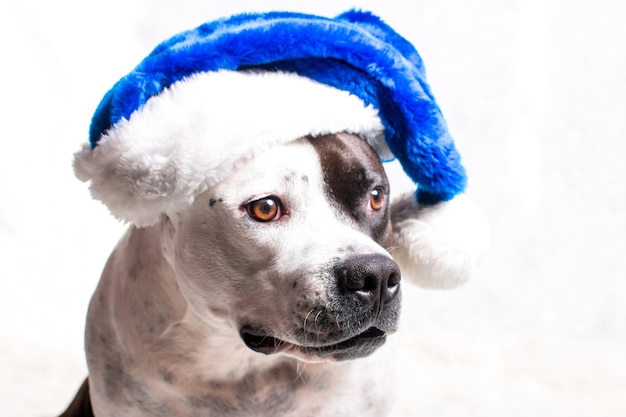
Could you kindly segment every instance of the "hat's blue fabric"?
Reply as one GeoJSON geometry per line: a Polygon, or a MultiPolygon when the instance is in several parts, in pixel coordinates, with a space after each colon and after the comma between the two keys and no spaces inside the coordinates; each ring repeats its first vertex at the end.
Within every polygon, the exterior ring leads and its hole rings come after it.
{"type": "Polygon", "coordinates": [[[348,91],[379,110],[388,146],[407,174],[418,186],[416,197],[423,205],[451,199],[466,188],[466,175],[442,114],[429,89],[422,61],[414,47],[373,14],[359,11],[349,11],[332,19],[312,15],[284,12],[238,15],[204,24],[195,29],[181,33],[160,44],[134,70],[117,82],[102,100],[93,117],[90,129],[90,144],[95,149],[103,133],[123,118],[127,119],[148,100],[173,84],[195,73],[223,70],[257,69],[294,72],[339,89],[348,91]]]}

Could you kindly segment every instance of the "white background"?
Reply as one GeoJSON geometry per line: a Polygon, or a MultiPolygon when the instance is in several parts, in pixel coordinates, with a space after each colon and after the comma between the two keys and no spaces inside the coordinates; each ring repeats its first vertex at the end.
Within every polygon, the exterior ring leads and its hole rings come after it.
{"type": "MultiPolygon", "coordinates": [[[[51,416],[63,409],[86,374],[82,342],[85,310],[104,263],[123,229],[72,175],[71,156],[86,139],[90,118],[103,94],[164,38],[208,20],[242,11],[285,9],[332,16],[354,6],[374,11],[417,47],[426,63],[430,84],[446,117],[471,178],[468,193],[483,209],[491,226],[491,249],[482,274],[462,288],[444,292],[406,289],[403,402],[398,405],[397,416],[626,416],[626,75],[626,2],[615,0],[480,0],[344,1],[256,1],[112,0],[97,2],[4,0],[0,6],[0,299],[0,416],[51,416]]],[[[411,185],[392,164],[390,171],[396,192],[411,185]]]]}

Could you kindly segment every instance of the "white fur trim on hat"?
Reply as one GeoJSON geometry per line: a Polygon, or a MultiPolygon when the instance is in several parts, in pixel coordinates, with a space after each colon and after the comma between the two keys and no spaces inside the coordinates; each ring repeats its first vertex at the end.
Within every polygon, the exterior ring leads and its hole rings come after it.
{"type": "Polygon", "coordinates": [[[476,272],[487,249],[488,243],[488,226],[483,214],[471,199],[462,194],[449,201],[441,202],[431,206],[419,206],[412,193],[406,193],[392,203],[391,215],[394,238],[394,249],[390,252],[401,268],[404,278],[426,288],[443,289],[455,287],[464,283],[476,272]]]}
{"type": "Polygon", "coordinates": [[[116,217],[139,226],[146,226],[157,222],[161,213],[174,213],[191,204],[196,196],[228,175],[238,161],[252,156],[261,149],[295,140],[304,136],[343,132],[355,133],[368,141],[383,159],[390,156],[377,110],[348,93],[303,77],[288,73],[220,71],[198,73],[178,82],[151,99],[128,118],[118,122],[103,135],[93,150],[87,144],[75,155],[74,166],[77,177],[83,181],[91,181],[90,188],[93,197],[102,201],[116,217]]]}

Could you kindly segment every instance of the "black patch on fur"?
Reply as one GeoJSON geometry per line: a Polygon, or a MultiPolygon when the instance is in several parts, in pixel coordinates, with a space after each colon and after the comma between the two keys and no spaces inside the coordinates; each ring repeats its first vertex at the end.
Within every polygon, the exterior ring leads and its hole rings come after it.
{"type": "Polygon", "coordinates": [[[325,189],[330,202],[341,212],[350,218],[354,219],[360,228],[382,246],[388,246],[391,242],[391,231],[389,217],[389,194],[390,188],[385,171],[375,150],[364,140],[356,136],[348,134],[328,135],[308,138],[318,154],[323,172],[325,189]],[[385,197],[385,204],[379,211],[370,210],[370,193],[375,187],[379,187],[385,197]]]}
{"type": "Polygon", "coordinates": [[[214,198],[210,198],[209,203],[209,207],[214,207],[216,203],[222,203],[223,201],[223,199],[221,198],[216,199],[214,198]]]}

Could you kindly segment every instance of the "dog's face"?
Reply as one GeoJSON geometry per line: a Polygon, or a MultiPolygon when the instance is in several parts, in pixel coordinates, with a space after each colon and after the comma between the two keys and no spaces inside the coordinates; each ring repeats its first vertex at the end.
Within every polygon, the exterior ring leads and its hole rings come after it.
{"type": "Polygon", "coordinates": [[[232,328],[250,349],[267,354],[282,353],[308,362],[350,359],[368,355],[383,344],[388,333],[395,331],[400,309],[400,270],[385,250],[393,244],[389,216],[389,184],[377,154],[366,142],[352,135],[341,134],[314,138],[306,138],[265,151],[244,162],[227,179],[200,195],[190,207],[172,220],[176,230],[174,262],[181,289],[196,314],[213,322],[217,320],[232,328]]]}

